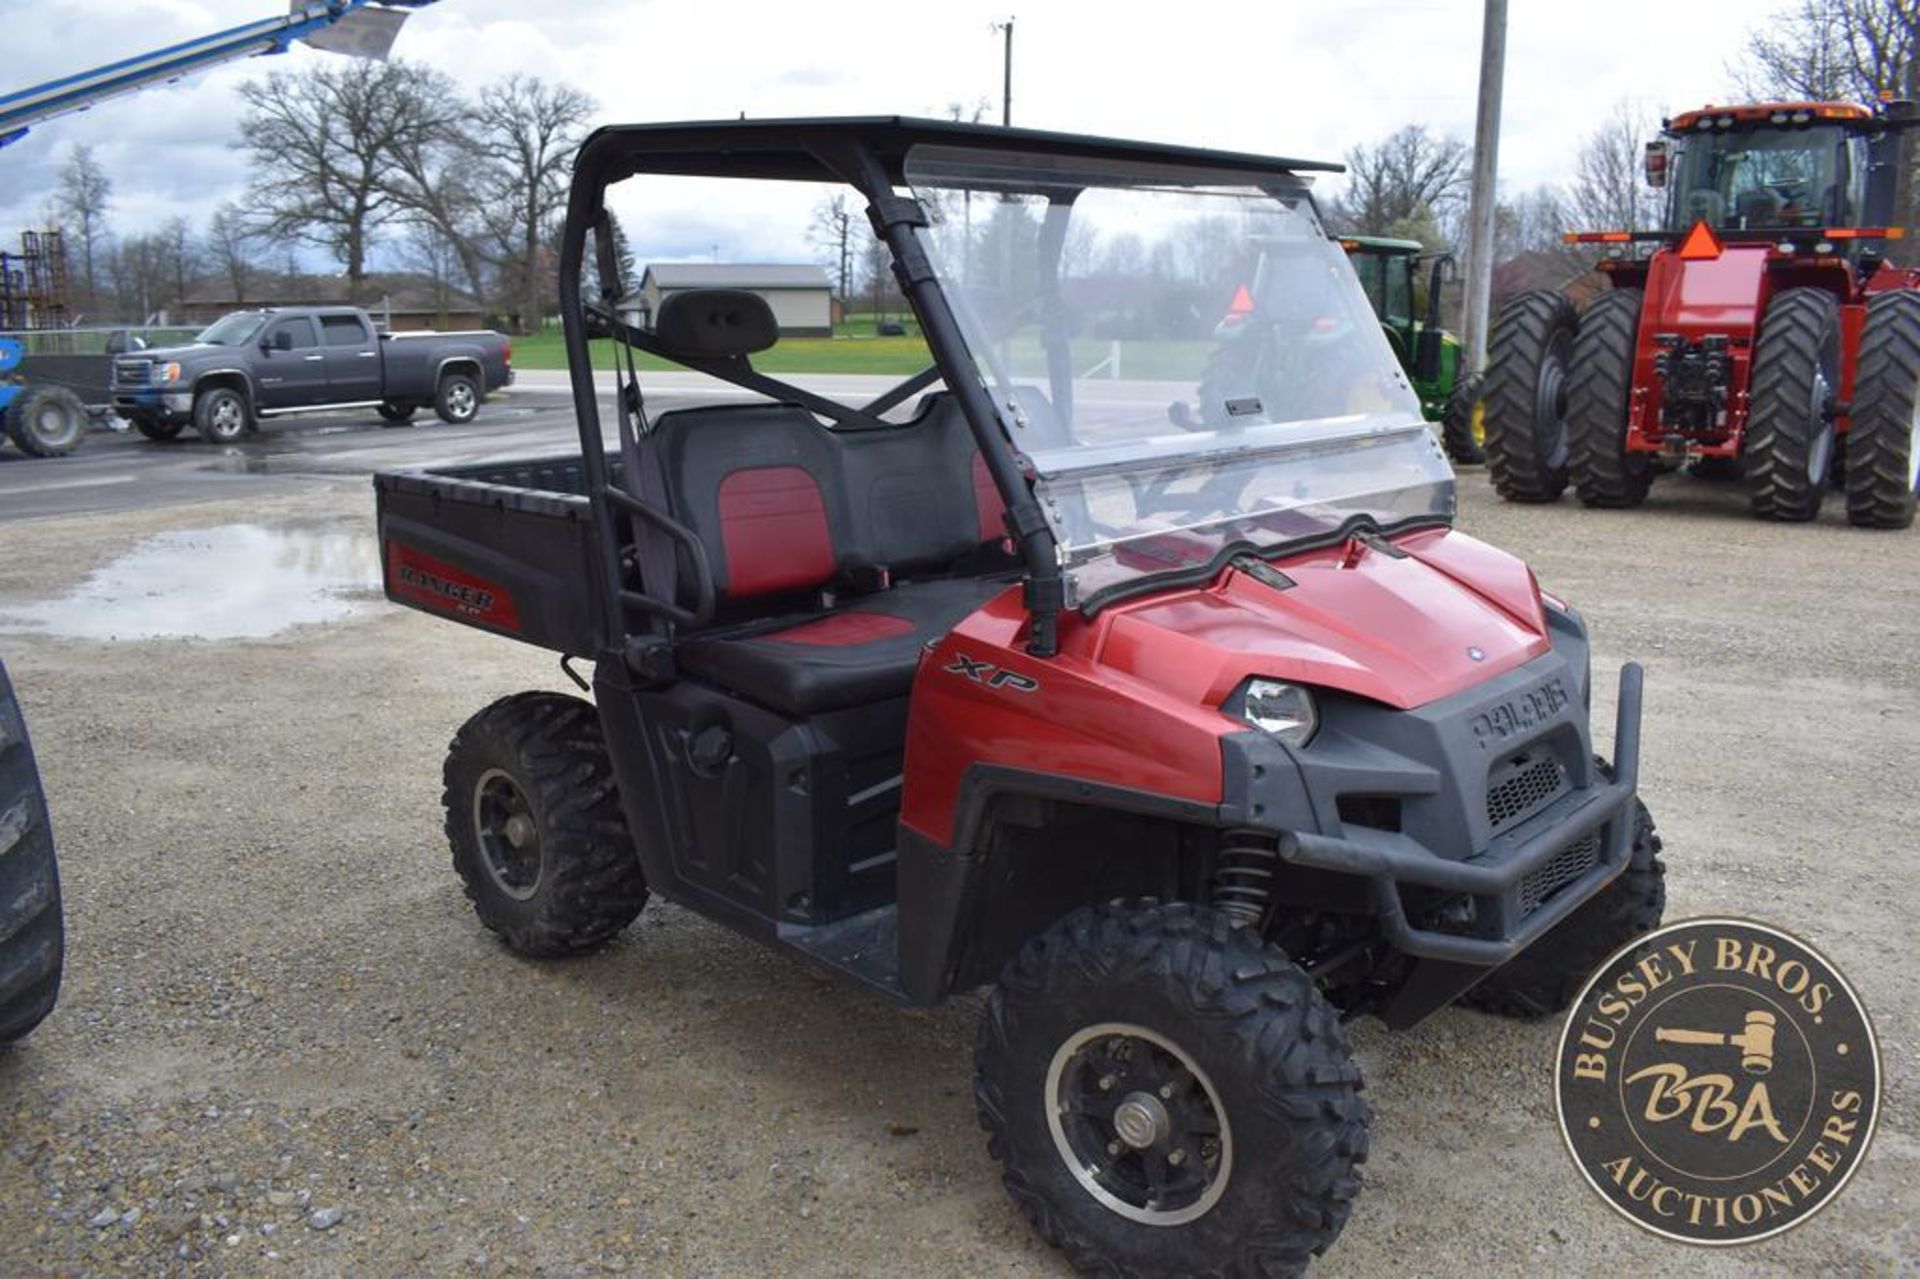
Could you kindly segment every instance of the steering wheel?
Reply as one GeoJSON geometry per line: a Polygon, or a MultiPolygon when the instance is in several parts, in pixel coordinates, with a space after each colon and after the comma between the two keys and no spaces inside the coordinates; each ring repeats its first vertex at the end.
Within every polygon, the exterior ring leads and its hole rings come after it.
{"type": "Polygon", "coordinates": [[[1710,224],[1720,224],[1724,219],[1726,205],[1725,198],[1718,192],[1710,188],[1695,188],[1685,197],[1685,205],[1690,216],[1710,224]]]}

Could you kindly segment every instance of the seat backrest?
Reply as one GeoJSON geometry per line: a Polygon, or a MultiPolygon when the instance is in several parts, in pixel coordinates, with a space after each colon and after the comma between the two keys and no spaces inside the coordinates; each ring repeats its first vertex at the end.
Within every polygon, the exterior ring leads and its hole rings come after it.
{"type": "Polygon", "coordinates": [[[854,563],[904,575],[943,569],[998,533],[982,536],[974,468],[985,471],[962,413],[949,395],[938,393],[927,398],[912,420],[889,428],[836,432],[845,464],[846,495],[858,540],[849,550],[854,563]]]}
{"type": "Polygon", "coordinates": [[[942,572],[983,545],[1003,539],[1002,504],[957,403],[943,393],[929,396],[913,420],[893,427],[862,430],[830,429],[801,407],[776,404],[718,406],[662,412],[653,428],[673,515],[700,536],[723,602],[819,590],[843,578],[872,578],[879,569],[898,577],[942,572]]]}
{"type": "Polygon", "coordinates": [[[716,592],[727,600],[824,588],[842,568],[841,549],[854,541],[845,512],[835,440],[811,415],[794,405],[764,404],[676,410],[661,414],[654,428],[674,515],[701,537],[712,570],[716,592]]]}

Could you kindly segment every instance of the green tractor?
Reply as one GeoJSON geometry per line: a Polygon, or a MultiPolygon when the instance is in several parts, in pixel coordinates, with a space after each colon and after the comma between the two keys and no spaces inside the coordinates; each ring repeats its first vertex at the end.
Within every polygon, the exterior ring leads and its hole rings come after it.
{"type": "Polygon", "coordinates": [[[1483,434],[1475,410],[1482,379],[1478,374],[1461,375],[1462,343],[1439,325],[1442,285],[1449,276],[1454,257],[1448,252],[1428,254],[1419,241],[1367,236],[1348,236],[1341,239],[1398,360],[1412,381],[1427,419],[1441,424],[1441,439],[1448,456],[1457,464],[1484,463],[1483,434]],[[1416,320],[1416,268],[1430,262],[1424,320],[1416,320]]]}

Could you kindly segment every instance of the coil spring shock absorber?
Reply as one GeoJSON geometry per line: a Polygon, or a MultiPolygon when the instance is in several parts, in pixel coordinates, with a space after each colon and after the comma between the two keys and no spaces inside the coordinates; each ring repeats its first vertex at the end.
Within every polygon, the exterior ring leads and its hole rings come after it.
{"type": "Polygon", "coordinates": [[[1248,828],[1234,828],[1223,833],[1211,884],[1212,905],[1232,920],[1258,926],[1270,908],[1279,859],[1275,837],[1269,833],[1248,828]]]}

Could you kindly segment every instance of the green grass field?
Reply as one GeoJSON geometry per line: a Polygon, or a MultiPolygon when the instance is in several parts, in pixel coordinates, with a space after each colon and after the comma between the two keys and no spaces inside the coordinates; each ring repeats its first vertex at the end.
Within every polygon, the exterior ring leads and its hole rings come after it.
{"type": "MultiPolygon", "coordinates": [[[[832,338],[786,338],[751,360],[757,370],[772,374],[831,373],[906,376],[924,369],[932,360],[912,320],[906,337],[875,337],[872,316],[855,314],[832,338]]],[[[1072,363],[1079,375],[1095,377],[1112,375],[1111,361],[1118,348],[1124,377],[1192,380],[1214,343],[1172,340],[1132,341],[1121,344],[1092,339],[1076,339],[1072,344],[1072,363]]],[[[520,369],[564,369],[566,365],[562,335],[556,326],[538,335],[513,338],[513,364],[520,369]]],[[[1000,352],[1019,376],[1040,376],[1047,365],[1035,336],[1026,330],[1000,352]]],[[[594,341],[591,353],[596,370],[613,369],[616,353],[610,339],[594,341]]],[[[680,367],[647,355],[636,355],[636,364],[645,371],[680,367]]]]}
{"type": "MultiPolygon", "coordinates": [[[[912,326],[907,337],[872,337],[872,320],[857,316],[833,338],[787,338],[752,359],[755,368],[766,373],[831,373],[907,375],[917,372],[931,363],[927,348],[912,326]]],[[[520,369],[565,369],[566,362],[561,332],[555,327],[538,335],[513,337],[513,364],[520,369]]],[[[610,340],[596,340],[592,345],[592,357],[595,369],[615,368],[616,350],[610,340]]],[[[679,367],[650,356],[637,355],[637,366],[651,371],[679,367]]]]}

